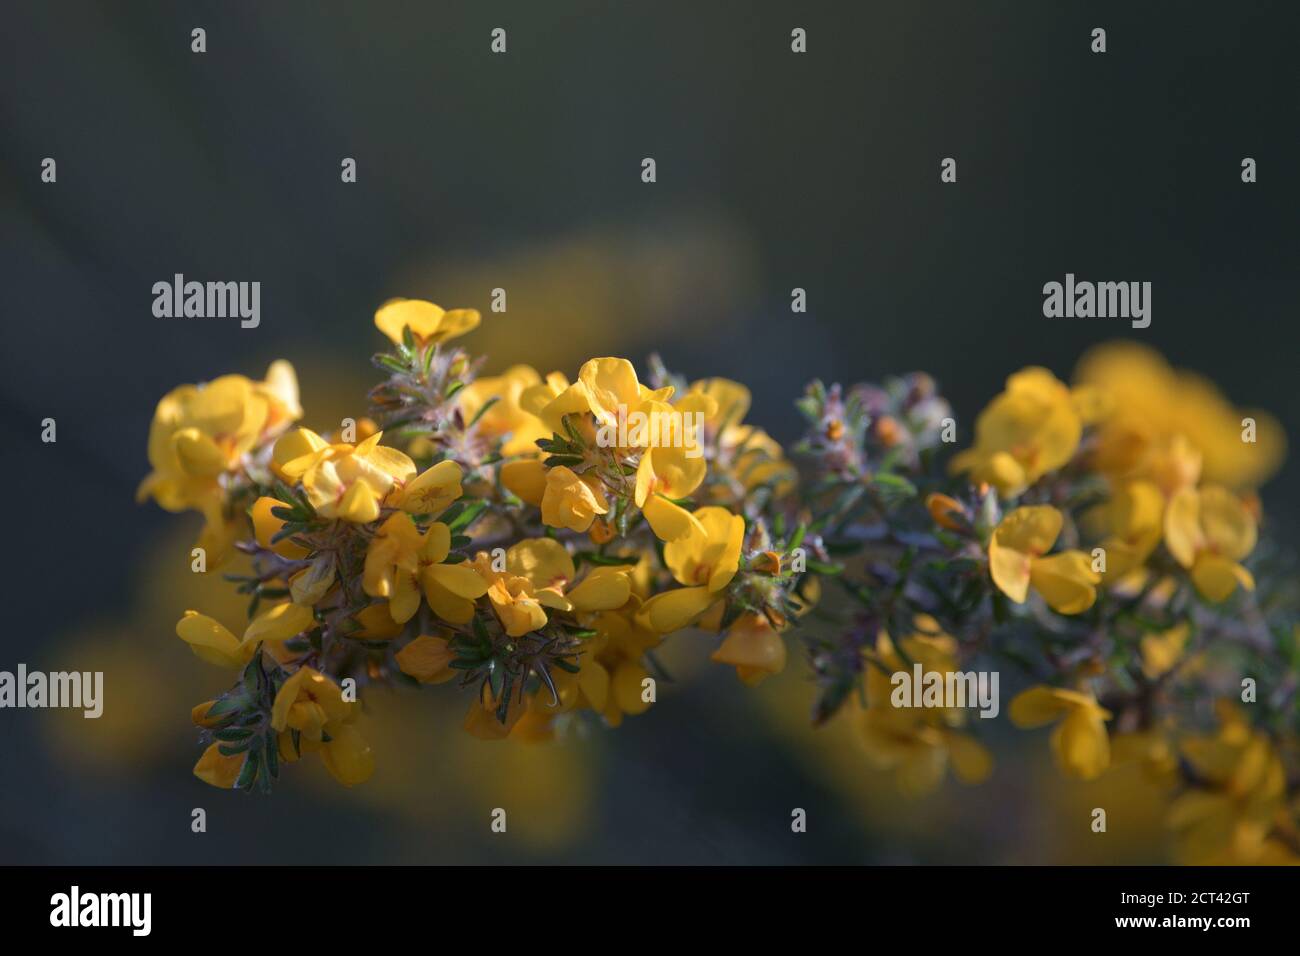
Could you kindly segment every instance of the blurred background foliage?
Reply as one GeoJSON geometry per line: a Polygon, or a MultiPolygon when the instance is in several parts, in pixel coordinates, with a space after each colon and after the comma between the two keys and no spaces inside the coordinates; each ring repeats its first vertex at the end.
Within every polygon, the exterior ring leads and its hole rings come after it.
{"type": "MultiPolygon", "coordinates": [[[[244,609],[225,586],[188,573],[196,522],[132,504],[154,403],[172,386],[235,371],[256,376],[277,356],[297,365],[309,424],[323,429],[363,412],[375,306],[395,294],[484,309],[485,325],[465,342],[494,372],[520,361],[570,374],[590,355],[623,354],[640,364],[653,349],[687,376],[725,375],[754,388],[752,420],[787,442],[799,427],[791,401],[811,377],[853,382],[921,368],[937,376],[965,425],[1015,368],[1042,363],[1064,377],[1089,344],[1131,334],[1214,379],[1237,404],[1271,409],[1296,436],[1297,179],[1286,171],[1300,135],[1276,98],[1295,87],[1294,5],[1263,2],[1232,10],[1176,5],[979,3],[556,2],[98,4],[26,0],[8,5],[0,49],[9,80],[0,86],[0,242],[7,316],[0,374],[8,536],[0,668],[105,670],[106,713],[0,713],[0,862],[735,862],[1141,862],[1167,859],[1159,807],[1136,770],[1118,770],[1087,786],[1058,778],[1044,736],[991,727],[999,764],[988,784],[906,799],[868,765],[845,721],[809,728],[810,689],[801,662],[754,691],[706,661],[712,639],[688,633],[670,641],[663,660],[676,678],[655,709],[619,728],[540,747],[474,741],[458,729],[466,701],[448,687],[367,699],[380,770],[366,787],[341,792],[314,763],[286,778],[270,800],[213,792],[188,774],[198,752],[185,714],[226,678],[195,663],[172,629],[189,606],[235,623],[244,609]],[[1070,270],[1082,278],[1153,281],[1154,325],[1142,333],[1102,320],[1045,321],[1040,287],[1070,270]],[[190,278],[261,281],[263,323],[154,319],[150,286],[179,272],[190,278]],[[959,184],[939,186],[939,158],[958,157],[959,184]],[[1109,29],[1109,54],[1087,52],[1092,26],[1109,29]],[[1259,159],[1260,183],[1240,184],[1243,155],[1259,159]],[[488,53],[489,30],[508,29],[508,55],[488,53]],[[809,54],[789,53],[791,27],[808,29],[809,54]],[[1091,807],[1108,808],[1109,834],[1089,832],[1091,807]],[[358,159],[359,183],[339,183],[342,157],[358,159]],[[808,314],[789,313],[792,287],[808,289],[808,314]],[[508,313],[487,313],[492,288],[508,290],[508,313]],[[57,418],[58,444],[40,444],[39,421],[57,418]],[[44,156],[58,159],[58,184],[38,182],[44,156]],[[489,833],[492,808],[508,809],[508,834],[489,833]],[[191,27],[207,29],[208,53],[189,52],[191,27]],[[808,833],[790,834],[791,808],[808,810],[808,833]],[[194,806],[208,809],[208,834],[189,832],[194,806]],[[644,156],[657,159],[658,183],[640,183],[644,156]]],[[[1295,457],[1263,493],[1268,523],[1293,542],[1298,530],[1295,457]]]]}

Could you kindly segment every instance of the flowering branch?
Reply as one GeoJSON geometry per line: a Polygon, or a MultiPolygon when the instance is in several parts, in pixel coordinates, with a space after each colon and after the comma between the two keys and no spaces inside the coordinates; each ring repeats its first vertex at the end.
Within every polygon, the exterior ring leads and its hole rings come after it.
{"type": "Polygon", "coordinates": [[[200,658],[238,670],[236,684],[192,714],[209,743],[194,772],[214,786],[269,790],[283,765],[314,753],[347,786],[369,778],[374,760],[357,725],[367,685],[456,683],[470,692],[464,729],[484,739],[547,740],[578,720],[615,726],[657,702],[652,652],[670,635],[694,628],[719,635],[712,657],[752,685],[784,669],[790,639],[802,647],[815,680],[814,725],[843,715],[857,727],[868,758],[913,792],[937,786],[949,767],[966,783],[986,778],[993,764],[959,699],[898,696],[910,672],[938,688],[977,674],[974,664],[1009,664],[1031,684],[1008,704],[1010,721],[1026,729],[1053,723],[1052,749],[1064,774],[1090,780],[1120,762],[1139,761],[1164,788],[1186,858],[1261,862],[1296,856],[1298,601],[1295,572],[1271,543],[1257,541],[1262,509],[1253,491],[1278,467],[1284,438],[1268,416],[1239,413],[1205,384],[1175,375],[1154,353],[1109,345],[1088,357],[1073,388],[1039,367],[1016,372],[976,421],[973,445],[947,458],[957,425],[934,380],[921,373],[849,388],[813,382],[797,403],[808,429],[790,453],[746,419],[749,390],[723,378],[687,383],[652,356],[646,385],[624,358],[592,358],[574,380],[520,366],[490,378],[454,340],[479,325],[478,312],[394,299],[374,319],[393,347],[373,359],[384,378],[371,391],[369,413],[326,436],[302,427],[293,368],[277,361],[260,383],[236,375],[174,390],[157,406],[141,497],[206,517],[199,545],[210,568],[241,551],[252,570],[226,577],[251,599],[242,638],[211,618],[188,610],[176,630],[200,658]]]}

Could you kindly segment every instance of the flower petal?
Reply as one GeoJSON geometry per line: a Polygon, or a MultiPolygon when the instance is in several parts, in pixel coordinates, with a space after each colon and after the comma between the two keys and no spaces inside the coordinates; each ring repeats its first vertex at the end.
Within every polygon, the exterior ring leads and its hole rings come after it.
{"type": "Polygon", "coordinates": [[[648,600],[638,612],[638,620],[656,633],[667,634],[684,628],[703,613],[717,599],[706,586],[668,590],[656,595],[648,600]]]}
{"type": "Polygon", "coordinates": [[[227,667],[241,667],[250,660],[255,645],[240,642],[234,634],[214,619],[188,609],[176,626],[176,634],[190,646],[195,655],[208,662],[227,667]]]}

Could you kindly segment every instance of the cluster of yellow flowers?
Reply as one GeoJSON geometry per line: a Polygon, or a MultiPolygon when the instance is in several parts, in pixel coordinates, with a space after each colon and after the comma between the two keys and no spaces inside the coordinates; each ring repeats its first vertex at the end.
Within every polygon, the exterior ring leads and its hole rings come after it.
{"type": "MultiPolygon", "coordinates": [[[[244,671],[231,693],[196,707],[193,720],[213,737],[195,772],[220,787],[268,785],[282,763],[316,750],[340,783],[361,783],[374,769],[369,748],[355,728],[361,682],[443,683],[457,676],[476,689],[464,727],[478,737],[544,739],[580,710],[594,713],[611,725],[647,709],[656,696],[645,656],[668,634],[699,621],[721,622],[725,590],[741,572],[746,519],[728,509],[760,486],[791,485],[794,472],[768,435],[742,422],[750,397],[743,385],[719,379],[648,389],[625,358],[596,358],[583,365],[576,381],[519,365],[496,377],[470,378],[470,362],[445,343],[479,325],[479,313],[399,299],[378,310],[374,324],[392,340],[395,354],[376,358],[400,390],[397,413],[376,395],[376,418],[417,418],[403,423],[406,451],[390,446],[373,418],[347,422],[330,438],[294,424],[302,415],[292,366],[277,361],[262,384],[235,375],[175,390],[160,402],[150,437],[152,472],[139,489],[170,510],[197,509],[207,521],[198,545],[214,569],[236,548],[252,556],[253,575],[238,579],[255,602],[274,601],[253,617],[240,638],[214,619],[188,610],[176,631],[203,660],[244,671]],[[667,421],[658,433],[691,439],[671,444],[601,442],[597,431],[641,414],[667,421]],[[696,492],[717,504],[687,509],[696,492]],[[703,427],[691,433],[687,416],[697,416],[703,427]]],[[[786,650],[778,632],[796,603],[792,577],[774,556],[748,575],[763,576],[716,655],[750,682],[782,669],[786,650]]]]}
{"type": "Polygon", "coordinates": [[[1054,685],[1034,685],[1011,700],[1009,718],[1022,729],[1055,724],[1051,747],[1063,773],[1094,780],[1115,764],[1136,759],[1175,796],[1169,817],[1183,859],[1192,862],[1300,862],[1295,793],[1288,793],[1279,753],[1295,747],[1294,650],[1297,646],[1293,593],[1282,596],[1291,603],[1270,623],[1257,602],[1224,609],[1237,591],[1255,592],[1256,581],[1243,563],[1256,548],[1261,507],[1253,489],[1277,469],[1284,452],[1284,436],[1271,416],[1235,411],[1207,382],[1187,373],[1175,373],[1156,355],[1133,344],[1099,347],[1082,363],[1073,388],[1040,367],[1017,372],[976,421],[975,445],[953,457],[949,467],[979,488],[970,504],[936,491],[926,501],[936,524],[979,543],[997,594],[1023,606],[1036,595],[1046,609],[1081,621],[1082,627],[1061,629],[1048,654],[1054,685]],[[1260,720],[1274,731],[1253,730],[1241,711],[1213,695],[1233,686],[1237,675],[1243,704],[1269,711],[1260,720]],[[1222,727],[1215,737],[1195,729],[1195,721],[1213,708],[1222,727]],[[1256,701],[1257,681],[1285,693],[1268,708],[1256,701]],[[1218,666],[1213,679],[1198,684],[1212,658],[1218,666]]]}
{"type": "Polygon", "coordinates": [[[1192,858],[1260,860],[1295,854],[1297,805],[1285,781],[1295,735],[1295,602],[1261,602],[1252,572],[1262,508],[1253,490],[1276,469],[1284,453],[1282,431],[1267,415],[1238,413],[1212,386],[1134,345],[1106,346],[1086,358],[1072,387],[1041,367],[1018,371],[976,420],[974,443],[942,467],[937,457],[949,408],[923,373],[847,390],[815,382],[798,404],[810,426],[791,459],[772,437],[745,421],[751,395],[742,384],[717,378],[686,383],[652,359],[648,383],[625,358],[593,357],[572,378],[519,365],[490,377],[453,340],[479,326],[478,312],[401,299],[383,305],[374,320],[392,348],[373,360],[386,378],[371,391],[368,412],[324,435],[303,427],[293,367],[276,361],[260,383],[234,375],[174,390],[159,403],[149,437],[151,471],[139,491],[168,509],[201,511],[207,569],[242,551],[250,570],[229,576],[252,601],[242,638],[208,616],[187,610],[176,631],[201,659],[240,671],[234,686],[192,713],[209,743],[194,772],[214,786],[269,789],[281,765],[317,751],[332,776],[351,786],[373,773],[373,757],[357,725],[365,685],[457,683],[472,690],[464,730],[484,739],[547,740],[577,720],[615,725],[656,702],[655,649],[673,632],[697,627],[720,635],[712,656],[751,685],[785,668],[788,636],[797,632],[817,683],[814,723],[848,711],[872,763],[892,770],[911,792],[937,786],[949,766],[967,783],[987,777],[993,760],[960,707],[896,707],[890,677],[913,666],[947,675],[984,656],[1018,662],[1031,676],[1007,710],[1021,728],[1056,724],[1051,746],[1064,773],[1091,780],[1123,760],[1139,760],[1172,790],[1171,819],[1192,858]],[[1213,701],[1239,675],[1270,686],[1257,705],[1247,692],[1235,709],[1213,701]],[[820,603],[819,625],[799,619],[820,603]]]}

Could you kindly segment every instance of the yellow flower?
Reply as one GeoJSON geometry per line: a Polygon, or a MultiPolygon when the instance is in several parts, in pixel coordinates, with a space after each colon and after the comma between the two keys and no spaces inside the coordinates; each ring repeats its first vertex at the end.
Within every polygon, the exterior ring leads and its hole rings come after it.
{"type": "Polygon", "coordinates": [[[295,479],[285,474],[284,466],[295,460],[315,453],[330,444],[324,438],[308,428],[299,428],[287,432],[278,439],[272,449],[271,468],[277,477],[291,484],[295,479]]]}
{"type": "Polygon", "coordinates": [[[543,425],[543,437],[552,433],[564,435],[563,416],[572,416],[570,421],[591,444],[597,433],[586,415],[593,414],[596,424],[617,430],[621,418],[623,422],[636,413],[650,411],[653,403],[663,404],[674,393],[671,386],[652,391],[639,383],[634,367],[626,359],[606,357],[588,360],[580,370],[578,380],[571,384],[561,372],[550,373],[545,382],[526,386],[520,391],[518,407],[539,419],[543,425]]]}
{"type": "Polygon", "coordinates": [[[500,469],[500,479],[505,488],[528,504],[539,507],[544,499],[548,482],[548,471],[540,459],[534,458],[525,458],[504,462],[500,469]]]}
{"type": "Polygon", "coordinates": [[[258,643],[279,644],[312,628],[316,622],[311,608],[294,603],[283,603],[269,608],[257,616],[247,627],[244,634],[243,642],[255,645],[258,643]]]}
{"type": "Polygon", "coordinates": [[[617,428],[620,416],[625,420],[634,413],[645,410],[648,402],[665,403],[675,391],[670,385],[655,392],[640,384],[633,366],[627,359],[606,357],[592,359],[585,363],[579,371],[579,381],[584,387],[590,411],[594,414],[599,424],[617,428]]]}
{"type": "Polygon", "coordinates": [[[387,598],[389,611],[393,620],[401,625],[410,620],[419,609],[421,588],[433,611],[443,619],[462,624],[472,617],[474,600],[486,593],[488,584],[469,564],[443,564],[449,554],[451,535],[447,525],[437,521],[422,535],[409,515],[400,511],[392,514],[380,527],[368,546],[363,571],[362,588],[373,597],[387,598]]]}
{"type": "Polygon", "coordinates": [[[547,623],[546,608],[568,612],[590,613],[623,607],[631,595],[631,579],[627,568],[613,566],[594,568],[582,581],[570,589],[577,573],[571,556],[560,542],[546,538],[521,540],[506,551],[506,571],[497,573],[491,569],[491,558],[481,551],[474,562],[478,572],[491,583],[487,594],[508,635],[515,637],[540,629],[547,623]]]}
{"type": "Polygon", "coordinates": [[[330,740],[323,743],[321,750],[322,762],[336,781],[346,786],[353,786],[365,782],[373,774],[375,765],[373,753],[368,743],[356,727],[349,723],[329,728],[330,740]]]}
{"type": "Polygon", "coordinates": [[[521,397],[526,390],[541,384],[540,374],[530,366],[521,364],[510,367],[503,375],[476,379],[457,393],[456,400],[461,414],[466,422],[471,421],[490,400],[497,399],[478,419],[477,429],[489,438],[505,438],[501,453],[508,456],[537,452],[536,440],[550,437],[552,433],[535,414],[520,405],[521,397]]]}
{"type": "Polygon", "coordinates": [[[1169,731],[1170,725],[1152,727],[1147,729],[1116,733],[1111,740],[1111,767],[1118,767],[1125,764],[1136,764],[1145,780],[1165,790],[1173,789],[1180,782],[1179,758],[1169,731]]]}
{"type": "Polygon", "coordinates": [[[1150,679],[1156,679],[1171,671],[1182,658],[1190,633],[1188,625],[1184,622],[1164,632],[1142,636],[1140,643],[1140,648],[1143,664],[1143,672],[1150,679]]]}
{"type": "Polygon", "coordinates": [[[1101,470],[1127,477],[1143,477],[1157,482],[1168,495],[1195,483],[1199,472],[1207,482],[1235,488],[1257,487],[1275,473],[1285,456],[1286,437],[1276,419],[1262,412],[1235,409],[1213,385],[1194,373],[1174,370],[1157,352],[1129,340],[1100,346],[1083,357],[1075,379],[1108,394],[1112,411],[1099,425],[1096,461],[1101,470]],[[1255,443],[1242,441],[1244,417],[1256,420],[1255,443]]]}
{"type": "Polygon", "coordinates": [[[278,644],[298,635],[314,626],[315,618],[310,608],[291,603],[274,605],[262,613],[249,624],[242,639],[237,639],[232,632],[212,618],[189,609],[175,627],[177,635],[189,645],[196,656],[211,663],[228,667],[241,667],[249,661],[259,643],[278,644]]]}
{"type": "Polygon", "coordinates": [[[664,545],[664,557],[675,579],[685,587],[665,591],[649,599],[640,610],[640,619],[644,626],[657,633],[669,633],[687,626],[721,599],[721,593],[737,573],[744,534],[744,519],[720,507],[706,506],[692,515],[696,520],[685,535],[664,545]]]}
{"type": "Polygon", "coordinates": [[[273,515],[271,509],[287,507],[285,503],[271,497],[259,497],[250,510],[250,517],[253,524],[255,538],[259,545],[283,557],[294,560],[305,558],[309,553],[306,549],[285,538],[273,544],[272,539],[284,527],[285,521],[273,515]]]}
{"type": "Polygon", "coordinates": [[[302,418],[303,409],[300,403],[298,381],[293,365],[288,361],[282,359],[271,362],[263,381],[253,385],[266,402],[268,410],[263,432],[269,435],[279,434],[294,422],[302,418]]]}
{"type": "Polygon", "coordinates": [[[1052,736],[1052,748],[1059,767],[1068,776],[1085,780],[1096,779],[1110,765],[1110,745],[1105,723],[1112,715],[1098,704],[1093,694],[1039,685],[1020,693],[1009,704],[1008,715],[1014,726],[1031,730],[1060,720],[1052,736]]]}
{"type": "Polygon", "coordinates": [[[1257,536],[1255,518],[1236,495],[1221,486],[1210,485],[1198,490],[1187,488],[1179,492],[1170,500],[1165,515],[1165,539],[1168,550],[1183,567],[1188,568],[1198,592],[1210,601],[1221,602],[1231,596],[1239,583],[1248,590],[1254,590],[1254,578],[1239,562],[1254,550],[1257,536]]]}
{"type": "Polygon", "coordinates": [[[1213,737],[1194,737],[1183,742],[1183,753],[1199,782],[1178,795],[1170,806],[1168,824],[1177,832],[1180,855],[1190,864],[1256,864],[1270,862],[1297,862],[1294,852],[1287,853],[1274,837],[1275,828],[1288,826],[1286,807],[1286,778],[1284,766],[1266,733],[1254,730],[1236,707],[1222,701],[1218,707],[1220,730],[1213,737]]]}
{"type": "Polygon", "coordinates": [[[456,655],[450,648],[450,641],[445,637],[441,636],[419,635],[394,656],[400,669],[406,674],[422,683],[439,684],[453,679],[456,673],[450,666],[456,655]]]}
{"type": "Polygon", "coordinates": [[[311,504],[322,517],[365,523],[375,520],[379,515],[381,503],[390,491],[405,484],[417,472],[414,463],[399,450],[378,445],[383,433],[376,433],[357,445],[341,443],[331,444],[310,430],[302,428],[282,439],[296,450],[304,442],[311,450],[281,465],[282,472],[289,480],[300,480],[311,504]]]}
{"type": "Polygon", "coordinates": [[[159,402],[150,428],[148,455],[152,470],[137,489],[137,501],[151,497],[167,511],[199,510],[206,520],[199,544],[207,551],[209,569],[222,563],[238,534],[238,528],[225,512],[226,500],[222,477],[241,468],[246,455],[270,440],[301,415],[292,365],[281,360],[270,365],[265,382],[254,382],[241,375],[226,375],[202,386],[185,385],[173,390],[159,402]]]}
{"type": "Polygon", "coordinates": [[[463,726],[466,732],[481,740],[501,740],[509,736],[526,711],[526,703],[521,697],[518,691],[513,691],[507,703],[505,722],[498,720],[497,711],[500,700],[490,695],[486,697],[477,697],[471,701],[463,726]]]}
{"type": "Polygon", "coordinates": [[[188,644],[195,655],[202,659],[220,666],[235,667],[243,666],[252,656],[255,645],[240,641],[233,633],[212,618],[188,609],[176,626],[176,634],[188,644]]]}
{"type": "Polygon", "coordinates": [[[723,378],[712,378],[693,382],[689,389],[689,394],[699,394],[707,396],[712,400],[712,412],[705,416],[706,433],[720,435],[726,428],[739,426],[749,411],[752,399],[750,390],[744,384],[723,378]]]}
{"type": "MultiPolygon", "coordinates": [[[[319,744],[323,763],[334,778],[345,785],[350,786],[364,782],[373,773],[374,761],[370,748],[352,724],[356,717],[358,704],[344,700],[340,688],[332,679],[310,667],[301,667],[282,684],[272,704],[271,727],[285,736],[289,730],[298,731],[306,745],[303,749],[316,749],[310,745],[319,744]]],[[[282,753],[285,748],[283,735],[281,739],[282,753]]]]}
{"type": "Polygon", "coordinates": [[[951,465],[952,473],[969,473],[972,482],[988,482],[1004,497],[1015,497],[1044,475],[1065,465],[1074,454],[1082,434],[1082,421],[1069,389],[1045,369],[1032,366],[1008,377],[1006,389],[977,417],[975,446],[954,456],[951,465]]]}
{"type": "Polygon", "coordinates": [[[599,633],[590,650],[580,660],[581,671],[576,675],[560,675],[564,680],[576,683],[580,702],[601,714],[606,724],[612,727],[618,727],[625,716],[643,714],[652,704],[646,699],[645,682],[650,675],[642,662],[643,654],[662,639],[641,625],[637,616],[640,605],[639,599],[632,598],[624,609],[601,613],[592,623],[599,633]]]}
{"type": "Polygon", "coordinates": [[[1106,503],[1095,509],[1086,516],[1086,521],[1104,536],[1101,544],[1106,556],[1105,574],[1108,581],[1113,582],[1142,566],[1159,543],[1162,535],[1165,500],[1159,487],[1150,481],[1136,480],[1120,484],[1106,503]]]}
{"type": "Polygon", "coordinates": [[[781,636],[763,614],[746,613],[732,624],[720,646],[711,654],[710,659],[715,662],[735,666],[739,680],[752,687],[769,676],[781,673],[784,669],[787,657],[785,643],[781,636]]]}
{"type": "Polygon", "coordinates": [[[519,402],[521,409],[533,415],[542,421],[546,435],[565,434],[563,420],[566,415],[572,416],[571,423],[589,437],[594,437],[594,431],[584,419],[591,410],[587,389],[581,381],[571,384],[562,372],[554,372],[549,374],[544,382],[525,387],[520,394],[519,402]]]}
{"type": "Polygon", "coordinates": [[[396,344],[403,344],[403,329],[409,328],[415,340],[422,346],[431,343],[438,344],[471,331],[480,324],[481,317],[478,311],[473,309],[459,309],[447,311],[432,303],[422,300],[397,298],[390,300],[377,310],[374,317],[375,326],[396,344]]]}
{"type": "MultiPolygon", "coordinates": [[[[892,771],[900,789],[906,794],[925,794],[941,784],[949,764],[960,782],[972,784],[984,781],[992,771],[992,756],[978,740],[961,730],[967,714],[960,708],[894,707],[892,673],[910,669],[887,632],[878,633],[875,654],[882,667],[871,666],[866,669],[866,707],[854,696],[850,705],[854,727],[868,760],[878,768],[892,771]]],[[[924,672],[948,673],[957,670],[957,644],[953,638],[941,632],[933,619],[921,614],[915,621],[916,631],[899,642],[909,661],[920,663],[924,672]]]]}
{"type": "Polygon", "coordinates": [[[623,588],[634,574],[624,567],[600,567],[589,573],[584,581],[567,593],[575,605],[582,623],[597,633],[583,641],[576,674],[557,668],[550,671],[558,700],[553,702],[549,689],[542,688],[528,698],[525,709],[509,736],[530,742],[552,738],[554,722],[564,714],[586,708],[600,714],[608,726],[617,727],[625,716],[643,713],[652,705],[644,683],[649,675],[642,661],[644,653],[661,642],[663,636],[648,629],[638,620],[641,599],[623,588]]]}
{"type": "Polygon", "coordinates": [[[677,405],[678,411],[691,412],[699,411],[703,414],[705,443],[716,450],[710,464],[710,475],[728,482],[715,482],[709,490],[710,500],[719,503],[736,501],[737,496],[730,484],[738,485],[741,492],[750,492],[762,485],[771,484],[777,496],[787,494],[793,487],[796,475],[794,467],[785,459],[782,447],[759,427],[741,424],[751,405],[751,392],[743,384],[723,378],[712,378],[694,382],[677,405]],[[705,399],[702,404],[694,404],[697,399],[705,399]]]}
{"type": "Polygon", "coordinates": [[[1017,603],[1025,603],[1031,583],[1053,609],[1062,614],[1077,614],[1088,610],[1095,602],[1100,576],[1091,569],[1091,557],[1075,549],[1044,557],[1056,541],[1062,526],[1061,512],[1049,506],[1028,506],[1016,509],[1005,516],[991,537],[988,548],[990,574],[997,588],[1017,603]]]}
{"type": "Polygon", "coordinates": [[[893,724],[885,712],[874,708],[864,708],[854,699],[850,710],[855,716],[858,736],[869,759],[876,767],[893,771],[899,788],[906,795],[921,795],[933,791],[942,781],[947,767],[951,765],[958,779],[967,784],[977,783],[988,777],[992,769],[992,759],[987,749],[972,737],[939,725],[919,722],[893,724]]]}
{"type": "Polygon", "coordinates": [[[333,680],[310,667],[301,667],[285,681],[274,700],[271,718],[271,725],[278,733],[290,728],[298,731],[311,740],[320,741],[328,724],[345,722],[351,715],[352,704],[343,700],[341,690],[333,680]]]}
{"type": "Polygon", "coordinates": [[[150,430],[148,456],[154,470],[139,487],[138,497],[152,495],[163,508],[172,511],[183,510],[208,491],[218,475],[237,466],[242,455],[254,447],[267,420],[269,404],[246,377],[229,374],[202,386],[185,385],[175,389],[159,402],[150,430]]]}
{"type": "Polygon", "coordinates": [[[434,464],[408,483],[396,489],[389,497],[387,504],[413,514],[439,515],[463,495],[463,470],[457,462],[449,459],[434,464]]]}
{"type": "Polygon", "coordinates": [[[401,634],[404,629],[403,623],[396,622],[393,618],[387,602],[382,602],[369,605],[356,613],[354,617],[361,629],[355,632],[356,637],[369,640],[388,640],[401,634]]]}
{"type": "Polygon", "coordinates": [[[1088,462],[1095,470],[1119,480],[1138,480],[1152,482],[1167,498],[1184,488],[1195,487],[1200,479],[1202,468],[1202,455],[1183,434],[1165,436],[1154,433],[1150,422],[1119,416],[1107,420],[1098,434],[1095,449],[1088,462]]]}
{"type": "Polygon", "coordinates": [[[548,619],[545,611],[527,580],[516,576],[501,576],[488,589],[488,596],[507,635],[511,637],[518,637],[544,627],[548,619]]]}
{"type": "Polygon", "coordinates": [[[647,669],[638,660],[624,659],[615,664],[605,665],[610,674],[609,688],[602,714],[605,721],[611,727],[618,727],[625,716],[643,714],[651,705],[651,701],[647,700],[645,682],[649,676],[647,669]]]}
{"type": "Polygon", "coordinates": [[[206,749],[193,769],[194,775],[204,782],[221,789],[233,789],[248,753],[229,755],[220,754],[220,743],[213,743],[206,749]]]}
{"type": "Polygon", "coordinates": [[[542,521],[549,526],[583,532],[589,529],[596,516],[608,513],[609,509],[599,480],[578,475],[566,466],[557,466],[548,470],[546,477],[546,485],[541,502],[542,521]]]}
{"type": "Polygon", "coordinates": [[[641,456],[636,475],[635,502],[642,510],[648,524],[660,540],[671,542],[699,530],[699,518],[672,500],[687,497],[699,487],[705,477],[707,465],[703,456],[688,454],[688,448],[672,446],[659,446],[646,449],[641,456]]]}

